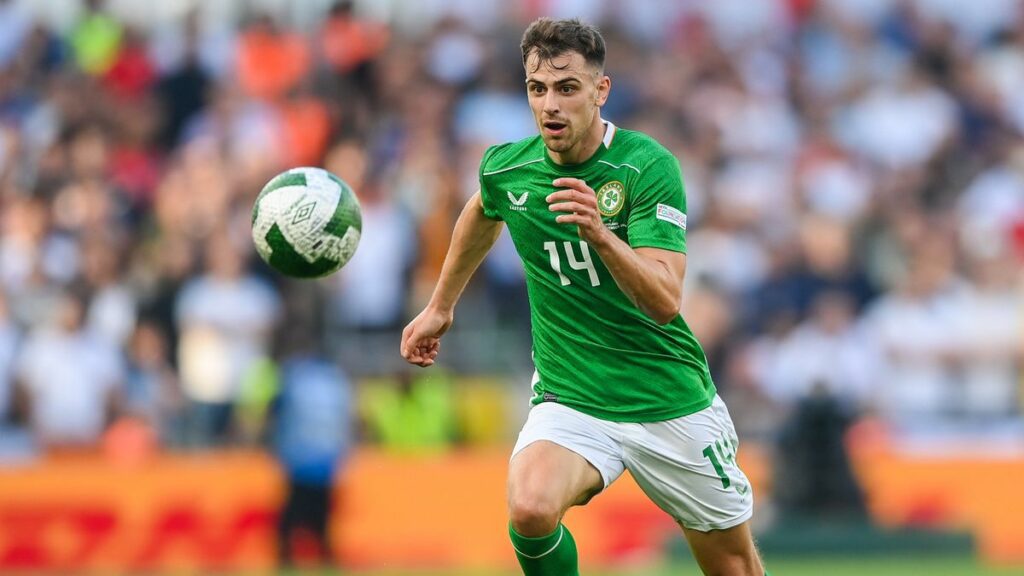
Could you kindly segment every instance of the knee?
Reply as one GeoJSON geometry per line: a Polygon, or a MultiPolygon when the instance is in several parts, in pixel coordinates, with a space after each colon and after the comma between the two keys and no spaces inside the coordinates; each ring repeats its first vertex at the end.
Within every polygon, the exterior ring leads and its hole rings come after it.
{"type": "Polygon", "coordinates": [[[557,527],[560,520],[561,511],[557,503],[552,499],[540,494],[516,494],[509,497],[509,515],[512,528],[519,534],[526,537],[540,537],[552,533],[557,527]]]}

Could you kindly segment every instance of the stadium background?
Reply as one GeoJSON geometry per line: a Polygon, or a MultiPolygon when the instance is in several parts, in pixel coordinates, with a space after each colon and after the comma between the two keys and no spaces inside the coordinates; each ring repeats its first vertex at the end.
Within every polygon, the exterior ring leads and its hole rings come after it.
{"type": "MultiPolygon", "coordinates": [[[[503,478],[506,454],[528,406],[529,333],[522,273],[509,241],[503,238],[469,288],[435,369],[406,370],[397,353],[399,331],[432,290],[458,209],[475,189],[477,163],[486,145],[529,135],[535,129],[523,94],[518,39],[527,22],[540,15],[582,17],[603,27],[613,92],[603,115],[620,126],[650,133],[678,155],[688,189],[690,251],[683,311],[702,343],[742,438],[740,457],[759,494],[755,526],[770,568],[778,574],[977,574],[1024,565],[1024,427],[1021,386],[1024,316],[1024,6],[1016,0],[715,0],[564,0],[196,1],[0,0],[0,571],[270,570],[276,560],[276,519],[284,497],[289,449],[274,409],[279,392],[324,373],[289,364],[298,347],[339,372],[329,396],[339,416],[317,429],[342,461],[332,518],[334,558],[349,569],[477,569],[489,575],[514,566],[504,535],[503,478]],[[261,265],[248,239],[251,202],[269,176],[294,165],[323,165],[351,183],[363,202],[364,236],[354,259],[339,275],[316,282],[287,281],[261,265]]],[[[569,518],[588,568],[651,574],[678,561],[677,573],[694,573],[678,531],[626,480],[569,518]]],[[[315,547],[295,538],[298,563],[308,562],[315,547]]]]}

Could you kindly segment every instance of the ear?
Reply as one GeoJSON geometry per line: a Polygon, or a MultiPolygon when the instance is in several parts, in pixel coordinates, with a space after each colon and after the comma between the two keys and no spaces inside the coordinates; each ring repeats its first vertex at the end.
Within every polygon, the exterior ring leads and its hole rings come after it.
{"type": "Polygon", "coordinates": [[[595,105],[598,107],[602,107],[606,102],[610,93],[611,83],[610,77],[606,75],[602,75],[598,82],[596,91],[595,92],[595,105]]]}

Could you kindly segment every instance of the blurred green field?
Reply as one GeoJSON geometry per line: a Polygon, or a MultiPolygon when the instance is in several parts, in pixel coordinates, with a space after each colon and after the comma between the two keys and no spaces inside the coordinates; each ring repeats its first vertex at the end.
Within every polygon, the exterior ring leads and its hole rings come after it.
{"type": "MultiPolygon", "coordinates": [[[[767,558],[768,568],[773,576],[980,576],[1004,576],[1024,574],[1024,567],[998,568],[983,567],[970,558],[939,556],[934,557],[824,558],[778,559],[767,558]]],[[[700,576],[700,572],[694,564],[679,564],[658,569],[584,572],[584,576],[700,576]]],[[[401,571],[347,572],[343,574],[357,574],[361,576],[521,576],[516,572],[499,573],[491,572],[471,572],[436,571],[416,572],[405,570],[401,571]]],[[[322,571],[291,572],[284,576],[337,576],[342,572],[322,571]]]]}

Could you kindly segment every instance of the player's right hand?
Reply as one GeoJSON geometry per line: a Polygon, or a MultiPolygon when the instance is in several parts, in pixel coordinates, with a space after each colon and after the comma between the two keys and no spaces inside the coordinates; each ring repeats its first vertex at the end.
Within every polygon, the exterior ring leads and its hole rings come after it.
{"type": "Polygon", "coordinates": [[[440,343],[440,338],[451,326],[453,319],[453,312],[445,312],[428,307],[408,324],[403,331],[400,350],[402,355],[409,363],[424,367],[433,365],[439,351],[440,343]]]}

